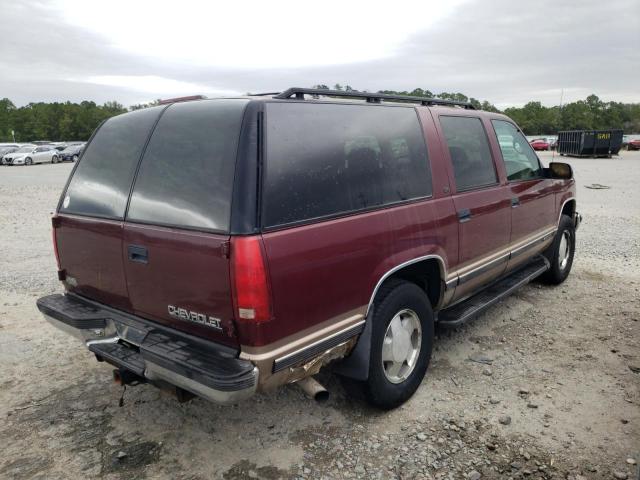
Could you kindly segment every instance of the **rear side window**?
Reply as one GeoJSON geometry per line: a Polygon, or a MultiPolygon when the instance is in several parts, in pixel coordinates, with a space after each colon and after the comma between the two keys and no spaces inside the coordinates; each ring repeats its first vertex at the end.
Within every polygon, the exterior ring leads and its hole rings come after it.
{"type": "Polygon", "coordinates": [[[500,120],[492,120],[492,124],[494,128],[500,147],[505,164],[508,181],[514,181],[532,179],[542,177],[543,171],[538,158],[532,148],[523,135],[514,125],[509,122],[500,120]]]}
{"type": "Polygon", "coordinates": [[[156,107],[136,111],[111,118],[101,126],[88,146],[70,182],[64,197],[60,211],[74,214],[123,219],[124,213],[135,170],[150,132],[159,115],[164,107],[156,107]]]}
{"type": "Polygon", "coordinates": [[[451,116],[440,116],[440,122],[449,150],[455,177],[456,186],[458,191],[468,190],[497,183],[497,177],[486,133],[479,118],[451,116]]]}
{"type": "Polygon", "coordinates": [[[431,194],[431,181],[426,148],[417,115],[413,108],[334,104],[284,103],[268,103],[266,109],[266,159],[263,201],[263,224],[268,227],[361,210],[427,196],[431,194]]]}
{"type": "Polygon", "coordinates": [[[228,232],[230,219],[230,211],[237,147],[244,111],[248,101],[236,99],[223,99],[192,102],[176,103],[165,111],[155,129],[141,163],[133,191],[127,216],[127,220],[156,224],[228,232]]]}

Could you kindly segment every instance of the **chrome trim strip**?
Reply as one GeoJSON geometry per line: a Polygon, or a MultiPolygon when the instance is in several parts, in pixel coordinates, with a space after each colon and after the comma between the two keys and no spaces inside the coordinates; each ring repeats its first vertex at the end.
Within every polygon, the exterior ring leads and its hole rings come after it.
{"type": "Polygon", "coordinates": [[[539,243],[541,243],[547,240],[554,235],[558,228],[554,228],[554,229],[529,242],[517,248],[512,250],[510,254],[510,258],[513,258],[522,254],[531,248],[535,247],[539,243]]]}
{"type": "MultiPolygon", "coordinates": [[[[446,269],[444,261],[440,256],[432,254],[412,259],[402,263],[390,269],[380,278],[375,287],[369,301],[366,312],[365,317],[368,316],[370,310],[377,292],[384,281],[391,275],[397,271],[405,267],[418,262],[429,259],[437,259],[440,266],[440,273],[441,279],[446,278],[446,269]]],[[[444,280],[446,286],[453,281],[457,282],[457,276],[453,279],[448,281],[444,280]]]]}
{"type": "Polygon", "coordinates": [[[273,373],[277,372],[289,366],[292,361],[286,361],[294,357],[300,357],[300,359],[295,359],[292,364],[307,360],[312,358],[316,355],[322,353],[323,348],[317,349],[324,344],[327,344],[327,349],[334,347],[332,340],[347,334],[346,338],[340,338],[339,344],[360,333],[364,327],[365,319],[362,319],[361,321],[344,329],[338,331],[327,337],[318,340],[306,346],[275,359],[273,366],[273,373]],[[308,351],[307,356],[303,353],[308,351]]]}
{"type": "Polygon", "coordinates": [[[518,256],[539,243],[545,241],[550,237],[554,235],[557,230],[557,226],[528,242],[495,259],[489,261],[461,275],[458,275],[458,285],[465,283],[493,268],[503,262],[518,256]]]}
{"type": "Polygon", "coordinates": [[[458,277],[455,277],[445,282],[445,287],[448,291],[458,285],[458,277]]]}
{"type": "Polygon", "coordinates": [[[459,275],[458,285],[465,283],[499,265],[508,261],[510,257],[510,253],[507,253],[480,266],[462,275],[459,275]]]}

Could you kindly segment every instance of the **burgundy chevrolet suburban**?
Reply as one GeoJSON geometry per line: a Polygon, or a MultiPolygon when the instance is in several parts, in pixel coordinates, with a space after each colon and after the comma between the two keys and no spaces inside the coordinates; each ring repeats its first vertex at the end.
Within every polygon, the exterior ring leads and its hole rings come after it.
{"type": "Polygon", "coordinates": [[[436,99],[294,88],[279,94],[176,102],[112,117],[97,129],[68,180],[52,222],[59,277],[66,292],[40,298],[36,304],[49,322],[79,338],[98,359],[115,366],[114,377],[123,384],[145,382],[174,391],[181,400],[196,395],[227,404],[287,383],[298,382],[308,391],[322,388],[310,377],[326,364],[362,391],[369,402],[381,408],[394,408],[409,398],[419,386],[430,362],[435,324],[459,326],[534,277],[555,285],[565,280],[571,268],[580,216],[576,211],[575,186],[570,165],[555,162],[545,169],[518,127],[507,116],[475,110],[471,104],[436,99]]]}

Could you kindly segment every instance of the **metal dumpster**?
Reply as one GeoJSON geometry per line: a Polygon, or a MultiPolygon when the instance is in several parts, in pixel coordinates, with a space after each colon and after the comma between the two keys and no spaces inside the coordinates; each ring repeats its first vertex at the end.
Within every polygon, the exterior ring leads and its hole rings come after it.
{"type": "Polygon", "coordinates": [[[558,136],[557,151],[562,155],[581,157],[610,157],[618,154],[622,144],[623,130],[619,129],[612,129],[610,130],[583,130],[565,131],[559,132],[558,136]]]}

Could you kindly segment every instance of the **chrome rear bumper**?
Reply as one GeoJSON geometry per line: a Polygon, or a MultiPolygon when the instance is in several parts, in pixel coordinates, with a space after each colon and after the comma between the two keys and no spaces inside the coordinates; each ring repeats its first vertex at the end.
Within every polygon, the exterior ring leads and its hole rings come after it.
{"type": "Polygon", "coordinates": [[[188,336],[162,328],[144,319],[100,308],[93,302],[86,302],[80,296],[56,294],[38,299],[37,306],[47,321],[57,328],[79,339],[97,358],[154,383],[161,381],[178,387],[211,401],[222,404],[234,404],[251,396],[256,392],[260,372],[250,361],[240,359],[226,348],[210,342],[190,340],[188,336]]]}

